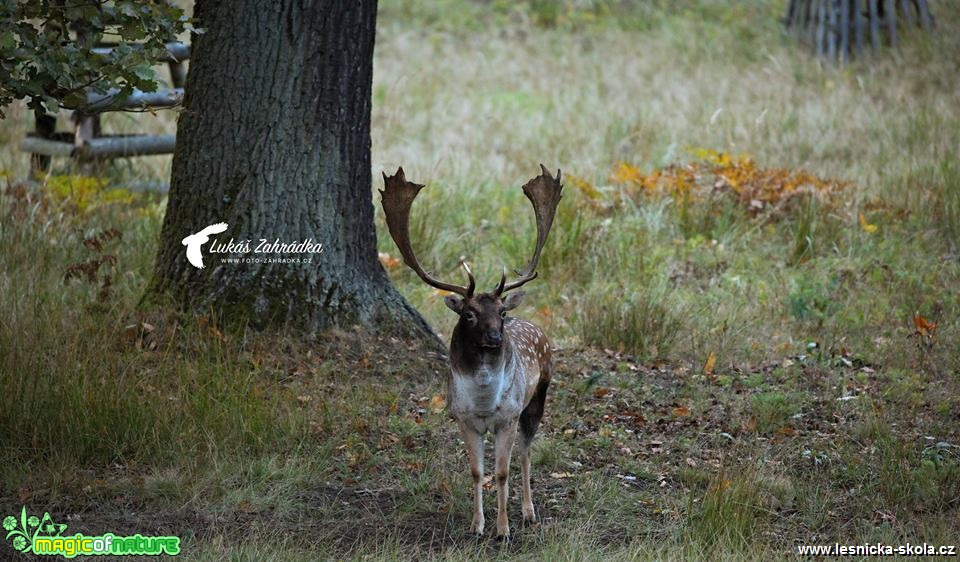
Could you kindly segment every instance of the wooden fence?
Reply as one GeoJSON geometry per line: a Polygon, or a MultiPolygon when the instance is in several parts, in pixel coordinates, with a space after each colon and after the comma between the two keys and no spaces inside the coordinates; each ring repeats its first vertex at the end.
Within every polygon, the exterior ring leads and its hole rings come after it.
{"type": "Polygon", "coordinates": [[[846,62],[852,56],[862,56],[868,39],[873,50],[878,50],[885,44],[896,47],[898,43],[898,26],[904,29],[916,26],[929,30],[936,24],[926,0],[789,0],[784,24],[798,37],[810,46],[817,56],[830,61],[846,62]]]}
{"type": "MultiPolygon", "coordinates": [[[[115,91],[104,94],[88,93],[86,108],[81,111],[75,111],[73,115],[73,130],[68,132],[56,132],[56,117],[49,115],[39,115],[36,119],[35,132],[23,139],[20,149],[31,154],[31,172],[48,170],[53,156],[71,157],[82,163],[86,163],[113,158],[143,155],[173,153],[175,144],[175,134],[153,135],[102,135],[100,117],[102,112],[175,107],[182,102],[187,72],[185,62],[190,56],[189,46],[178,42],[173,42],[166,45],[168,53],[166,59],[170,73],[171,88],[163,88],[153,92],[136,91],[125,99],[119,100],[115,91]]],[[[103,44],[92,50],[98,54],[109,55],[115,45],[103,44]]]]}

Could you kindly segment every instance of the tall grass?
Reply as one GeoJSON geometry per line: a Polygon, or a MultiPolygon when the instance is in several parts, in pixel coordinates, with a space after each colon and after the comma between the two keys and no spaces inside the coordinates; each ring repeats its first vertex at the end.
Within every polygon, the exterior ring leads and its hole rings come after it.
{"type": "MultiPolygon", "coordinates": [[[[108,460],[115,462],[171,461],[181,456],[202,455],[208,450],[267,449],[281,445],[296,435],[294,418],[284,415],[285,406],[275,400],[271,381],[249,367],[234,345],[225,345],[220,336],[201,325],[163,326],[162,330],[176,330],[178,337],[150,339],[160,331],[136,311],[158,228],[158,216],[150,205],[129,211],[104,209],[80,220],[69,212],[57,213],[43,205],[4,200],[6,213],[27,205],[35,214],[2,223],[5,250],[1,253],[0,304],[7,314],[0,333],[0,422],[8,431],[3,453],[19,460],[57,457],[65,466],[108,460]],[[98,287],[83,279],[67,281],[64,274],[71,263],[83,262],[94,254],[82,242],[96,233],[90,223],[121,226],[123,238],[105,244],[103,253],[116,257],[115,264],[102,267],[100,275],[112,275],[112,292],[101,302],[98,287]]],[[[9,471],[16,465],[4,463],[9,471]]]]}

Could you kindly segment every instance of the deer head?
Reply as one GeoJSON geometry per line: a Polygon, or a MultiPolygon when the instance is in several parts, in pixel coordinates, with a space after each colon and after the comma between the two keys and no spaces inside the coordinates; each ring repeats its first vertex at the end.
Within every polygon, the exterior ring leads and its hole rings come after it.
{"type": "Polygon", "coordinates": [[[458,329],[479,346],[487,348],[498,348],[502,345],[503,323],[507,311],[514,309],[522,302],[523,292],[505,295],[538,277],[536,269],[560,200],[562,188],[560,170],[554,178],[541,163],[542,174],[528,181],[522,188],[525,195],[533,205],[537,228],[536,245],[532,256],[524,268],[516,271],[517,278],[508,282],[506,267],[498,284],[492,291],[475,294],[476,283],[468,262],[460,261],[468,277],[468,284],[464,286],[443,282],[428,274],[420,264],[412,248],[409,236],[409,216],[413,201],[424,186],[407,181],[402,167],[392,176],[383,175],[385,188],[380,191],[388,229],[400,252],[404,262],[428,285],[454,294],[445,297],[445,305],[459,315],[458,329]]]}

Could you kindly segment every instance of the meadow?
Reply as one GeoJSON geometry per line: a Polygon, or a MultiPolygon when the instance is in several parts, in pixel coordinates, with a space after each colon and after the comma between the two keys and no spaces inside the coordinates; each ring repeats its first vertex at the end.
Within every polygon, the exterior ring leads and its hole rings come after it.
{"type": "MultiPolygon", "coordinates": [[[[0,131],[0,396],[0,514],[47,511],[75,531],[180,535],[184,560],[444,559],[703,559],[764,560],[794,557],[796,544],[960,544],[960,40],[960,6],[933,1],[937,31],[909,33],[898,50],[885,49],[843,67],[818,62],[780,26],[785,1],[509,2],[382,0],[378,19],[372,131],[374,185],[401,164],[412,181],[428,184],[413,209],[412,238],[421,262],[442,277],[459,281],[458,257],[469,258],[481,285],[494,286],[502,267],[524,264],[535,239],[532,213],[519,188],[544,165],[564,171],[564,196],[535,281],[517,314],[544,327],[558,349],[556,374],[534,454],[533,489],[542,524],[522,529],[518,501],[511,503],[514,541],[468,538],[471,498],[467,460],[444,407],[445,359],[427,344],[374,336],[349,326],[304,343],[295,333],[225,329],[200,316],[140,305],[157,249],[170,157],[119,160],[90,173],[61,160],[39,185],[25,183],[28,161],[16,145],[33,124],[24,106],[11,107],[0,131]],[[81,266],[100,260],[92,276],[81,266]]],[[[456,321],[439,296],[399,262],[375,198],[380,258],[398,288],[446,339],[456,321]]],[[[116,132],[175,131],[176,112],[106,115],[105,128],[116,132]]],[[[495,504],[492,487],[486,500],[488,522],[495,504]]],[[[516,463],[510,488],[519,491],[516,463]]]]}

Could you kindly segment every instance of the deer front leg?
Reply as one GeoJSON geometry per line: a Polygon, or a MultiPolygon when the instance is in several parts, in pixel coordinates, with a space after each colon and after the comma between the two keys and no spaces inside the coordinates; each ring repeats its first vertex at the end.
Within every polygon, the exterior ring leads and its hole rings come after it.
{"type": "Polygon", "coordinates": [[[517,431],[517,420],[504,427],[500,428],[495,435],[495,473],[498,495],[497,524],[497,536],[502,537],[509,537],[508,502],[508,484],[511,453],[517,431]]]}
{"type": "Polygon", "coordinates": [[[483,435],[476,432],[462,421],[458,421],[460,432],[466,446],[474,489],[474,512],[470,532],[479,535],[483,534],[485,520],[483,515],[482,492],[484,465],[484,442],[483,435]]]}
{"type": "Polygon", "coordinates": [[[529,442],[526,438],[521,438],[520,451],[521,474],[522,488],[522,509],[523,519],[525,523],[536,523],[536,518],[535,510],[532,501],[532,496],[530,482],[530,459],[529,442]]]}

